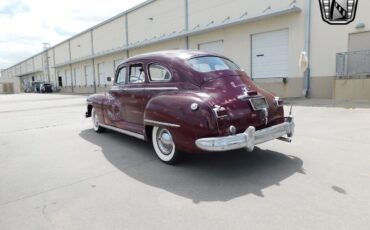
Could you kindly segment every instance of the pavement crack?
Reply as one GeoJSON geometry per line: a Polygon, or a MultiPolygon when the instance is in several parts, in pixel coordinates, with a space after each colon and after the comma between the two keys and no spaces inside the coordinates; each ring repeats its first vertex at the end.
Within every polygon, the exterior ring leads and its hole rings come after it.
{"type": "Polygon", "coordinates": [[[46,212],[47,207],[47,203],[45,198],[44,191],[41,191],[41,195],[43,203],[42,208],[42,213],[46,220],[51,223],[51,221],[48,216],[46,212]]]}

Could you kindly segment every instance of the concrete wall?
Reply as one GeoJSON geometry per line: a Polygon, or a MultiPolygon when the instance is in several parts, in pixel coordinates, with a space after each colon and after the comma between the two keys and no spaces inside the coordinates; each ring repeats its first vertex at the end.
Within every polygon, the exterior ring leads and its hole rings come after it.
{"type": "Polygon", "coordinates": [[[29,72],[34,71],[33,62],[33,58],[32,58],[30,60],[29,58],[26,62],[26,64],[27,72],[29,72]]]}
{"type": "Polygon", "coordinates": [[[91,56],[92,54],[91,34],[91,32],[87,32],[75,38],[71,39],[70,43],[71,49],[71,59],[74,60],[79,59],[85,57],[91,56]]]}
{"type": "Polygon", "coordinates": [[[166,41],[168,42],[159,43],[147,46],[140,47],[133,49],[132,48],[129,53],[131,57],[132,56],[138,55],[144,53],[156,51],[172,49],[185,49],[185,39],[183,38],[179,39],[177,39],[166,41]]]}
{"type": "MultiPolygon", "coordinates": [[[[205,0],[189,0],[189,29],[191,30],[199,24],[201,27],[207,25],[213,21],[216,24],[220,23],[230,16],[231,21],[233,19],[237,19],[244,15],[245,13],[249,16],[262,13],[265,9],[266,10],[270,5],[271,9],[287,8],[292,1],[290,0],[278,0],[280,1],[272,0],[257,0],[259,1],[251,0],[211,0],[213,1],[205,0]]],[[[298,0],[297,5],[301,6],[304,1],[302,0],[298,0]]]]}
{"type": "Polygon", "coordinates": [[[125,22],[126,24],[125,16],[122,16],[110,22],[103,26],[97,28],[93,30],[93,35],[94,53],[97,54],[103,53],[108,51],[111,50],[117,49],[126,45],[126,33],[125,22]]]}
{"type": "Polygon", "coordinates": [[[334,85],[333,98],[336,99],[370,99],[370,79],[337,79],[334,81],[334,85]]]}
{"type": "Polygon", "coordinates": [[[37,70],[43,70],[43,63],[42,54],[40,54],[38,55],[33,58],[34,60],[34,69],[37,70]]]}
{"type": "Polygon", "coordinates": [[[185,29],[184,12],[184,1],[180,0],[157,0],[150,4],[143,7],[138,10],[129,13],[128,16],[129,40],[129,44],[134,44],[139,41],[150,40],[155,37],[166,36],[174,32],[179,32],[185,29]]]}
{"type": "Polygon", "coordinates": [[[56,64],[61,64],[65,63],[69,61],[69,41],[67,41],[59,45],[54,48],[55,54],[55,60],[56,64]]]}
{"type": "Polygon", "coordinates": [[[25,74],[27,71],[27,67],[26,62],[24,62],[20,64],[21,72],[21,74],[25,74]]]}

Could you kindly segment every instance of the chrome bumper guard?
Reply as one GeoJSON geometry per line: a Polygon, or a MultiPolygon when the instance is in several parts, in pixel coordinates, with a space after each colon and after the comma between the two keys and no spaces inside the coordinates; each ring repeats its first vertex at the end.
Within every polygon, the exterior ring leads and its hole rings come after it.
{"type": "Polygon", "coordinates": [[[289,138],[282,138],[290,141],[290,139],[294,133],[294,129],[295,125],[293,117],[291,116],[285,118],[285,122],[280,124],[256,131],[255,127],[251,126],[246,129],[245,132],[239,134],[221,137],[214,137],[197,139],[195,143],[197,147],[203,150],[212,152],[233,150],[238,149],[245,148],[249,151],[253,151],[255,145],[269,141],[275,139],[281,138],[286,135],[289,138]]]}

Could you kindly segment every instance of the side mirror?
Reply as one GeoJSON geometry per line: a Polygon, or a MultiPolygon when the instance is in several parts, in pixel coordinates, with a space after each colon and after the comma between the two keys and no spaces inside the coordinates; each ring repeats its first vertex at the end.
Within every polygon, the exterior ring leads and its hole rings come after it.
{"type": "Polygon", "coordinates": [[[112,81],[111,77],[107,77],[107,81],[110,82],[112,81]]]}

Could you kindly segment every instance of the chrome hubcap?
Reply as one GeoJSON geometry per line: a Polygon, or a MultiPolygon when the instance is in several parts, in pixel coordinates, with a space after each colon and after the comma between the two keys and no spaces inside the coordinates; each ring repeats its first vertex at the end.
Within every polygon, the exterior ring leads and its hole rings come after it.
{"type": "Polygon", "coordinates": [[[169,155],[172,151],[174,147],[174,145],[171,134],[170,133],[167,129],[160,129],[160,130],[157,134],[156,140],[157,139],[158,146],[161,152],[165,155],[169,155]]]}

